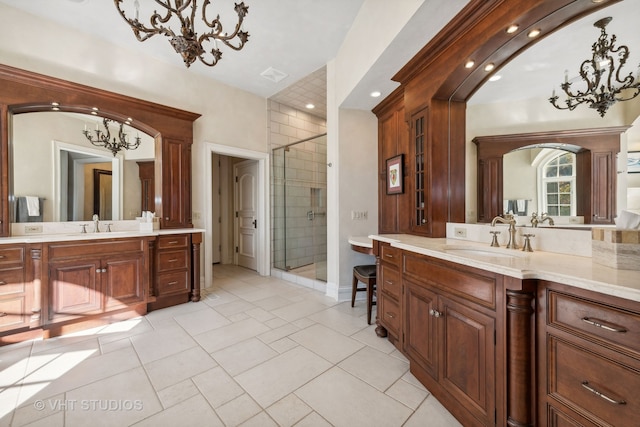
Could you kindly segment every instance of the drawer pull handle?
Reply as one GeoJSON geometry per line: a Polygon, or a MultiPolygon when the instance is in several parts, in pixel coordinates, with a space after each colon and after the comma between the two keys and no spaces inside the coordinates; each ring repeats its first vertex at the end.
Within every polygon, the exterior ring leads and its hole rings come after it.
{"type": "Polygon", "coordinates": [[[390,312],[387,312],[386,314],[388,317],[393,319],[394,317],[395,319],[395,314],[390,312]]]}
{"type": "Polygon", "coordinates": [[[168,244],[173,244],[171,245],[175,244],[178,244],[178,241],[172,241],[168,242],[168,244]]]}
{"type": "Polygon", "coordinates": [[[167,285],[172,286],[178,284],[178,281],[171,281],[170,283],[169,281],[167,285]]]}
{"type": "Polygon", "coordinates": [[[177,259],[172,259],[168,260],[168,262],[176,262],[179,260],[177,259]]]}
{"type": "Polygon", "coordinates": [[[0,286],[8,284],[4,281],[0,281],[0,286]]]}
{"type": "Polygon", "coordinates": [[[584,322],[597,327],[610,331],[623,333],[628,332],[626,328],[608,323],[598,319],[594,319],[587,317],[583,317],[582,319],[584,322]]]}
{"type": "Polygon", "coordinates": [[[393,281],[389,280],[385,280],[385,283],[391,285],[394,283],[393,281]]]}
{"type": "Polygon", "coordinates": [[[6,312],[0,312],[0,317],[4,317],[8,315],[6,312]]]}
{"type": "Polygon", "coordinates": [[[626,405],[626,401],[624,400],[617,400],[609,397],[594,388],[590,385],[588,381],[583,381],[582,384],[583,387],[592,393],[598,396],[611,403],[619,405],[626,405]]]}
{"type": "Polygon", "coordinates": [[[0,259],[3,259],[7,257],[3,255],[0,255],[0,259]]]}
{"type": "Polygon", "coordinates": [[[392,258],[393,258],[395,257],[391,254],[385,254],[385,257],[392,258]]]}

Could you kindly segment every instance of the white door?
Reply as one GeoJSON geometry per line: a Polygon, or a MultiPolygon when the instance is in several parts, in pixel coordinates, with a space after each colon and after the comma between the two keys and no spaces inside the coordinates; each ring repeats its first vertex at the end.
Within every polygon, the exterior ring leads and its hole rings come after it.
{"type": "Polygon", "coordinates": [[[235,184],[236,228],[236,264],[256,271],[257,265],[257,232],[258,226],[264,226],[257,223],[257,203],[258,199],[257,188],[257,184],[258,162],[251,160],[238,163],[234,168],[235,184]]]}

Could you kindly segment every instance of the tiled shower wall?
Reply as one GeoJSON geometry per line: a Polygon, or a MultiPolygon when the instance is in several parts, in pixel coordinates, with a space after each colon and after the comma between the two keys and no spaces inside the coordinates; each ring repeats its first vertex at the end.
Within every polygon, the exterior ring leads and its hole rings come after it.
{"type": "Polygon", "coordinates": [[[273,149],[326,133],[326,120],[270,100],[269,107],[270,120],[269,127],[270,143],[272,151],[271,205],[272,219],[272,266],[282,269],[293,269],[306,265],[326,262],[326,137],[315,138],[290,146],[288,152],[273,149]],[[285,192],[284,188],[285,166],[287,179],[286,202],[288,216],[285,223],[285,192]],[[307,215],[310,211],[314,212],[312,221],[307,215]]]}

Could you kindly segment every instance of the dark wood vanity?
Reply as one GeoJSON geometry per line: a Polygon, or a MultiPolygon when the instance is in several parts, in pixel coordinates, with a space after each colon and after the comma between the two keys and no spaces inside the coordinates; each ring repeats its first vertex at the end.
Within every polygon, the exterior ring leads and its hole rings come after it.
{"type": "Polygon", "coordinates": [[[7,238],[0,246],[0,343],[9,343],[32,337],[57,335],[78,328],[143,314],[148,311],[190,301],[198,301],[200,297],[200,246],[202,238],[201,232],[193,232],[191,205],[191,151],[194,121],[198,118],[197,114],[7,66],[0,65],[0,215],[0,238],[7,238]],[[132,126],[153,137],[155,141],[155,161],[144,164],[139,173],[143,183],[142,202],[145,210],[154,211],[160,220],[161,232],[114,235],[102,233],[94,238],[89,235],[62,238],[30,236],[21,240],[15,237],[10,239],[10,211],[12,203],[10,144],[11,117],[16,114],[53,110],[54,104],[59,112],[90,113],[95,106],[101,116],[121,121],[133,118],[132,126]]]}
{"type": "MultiPolygon", "coordinates": [[[[640,332],[638,302],[548,281],[518,278],[425,255],[374,239],[374,252],[377,258],[378,336],[386,336],[410,361],[411,371],[464,426],[596,426],[625,425],[624,420],[639,420],[640,403],[637,399],[640,377],[637,336],[640,332]],[[599,326],[624,327],[624,334],[599,326]],[[585,319],[595,319],[590,325],[585,319]]],[[[372,111],[378,116],[379,206],[379,230],[380,235],[437,238],[446,237],[446,222],[465,223],[465,103],[489,76],[483,66],[491,62],[498,69],[531,43],[525,30],[536,26],[547,35],[575,20],[612,3],[587,0],[531,0],[490,1],[472,0],[445,28],[392,78],[401,85],[372,111]],[[404,160],[404,193],[388,195],[386,160],[401,154],[404,160]],[[505,32],[507,25],[518,23],[522,31],[512,37],[505,32]],[[468,70],[463,66],[467,59],[473,59],[476,66],[468,70]]],[[[616,154],[624,127],[477,138],[479,158],[479,221],[489,221],[502,212],[502,154],[540,139],[552,137],[587,148],[578,154],[579,184],[585,189],[579,202],[581,214],[587,217],[586,223],[611,224],[615,213],[616,154]]]]}

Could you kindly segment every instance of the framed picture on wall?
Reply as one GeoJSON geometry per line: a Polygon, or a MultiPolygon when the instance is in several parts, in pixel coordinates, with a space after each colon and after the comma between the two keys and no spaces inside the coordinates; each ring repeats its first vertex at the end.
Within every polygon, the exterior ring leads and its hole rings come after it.
{"type": "Polygon", "coordinates": [[[404,192],[403,183],[403,156],[401,153],[400,155],[390,158],[386,160],[387,178],[387,194],[400,194],[404,192]]]}
{"type": "Polygon", "coordinates": [[[627,172],[630,173],[640,173],[640,151],[634,151],[632,152],[628,152],[627,161],[627,172]]]}

